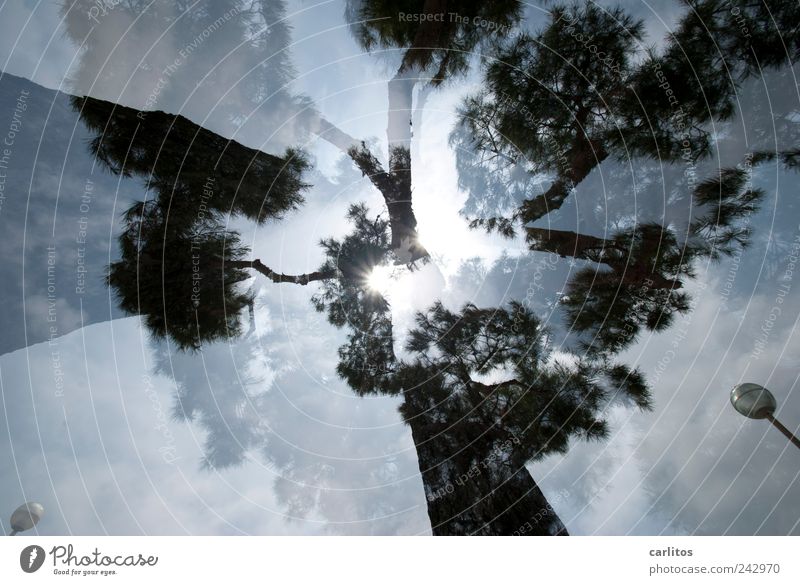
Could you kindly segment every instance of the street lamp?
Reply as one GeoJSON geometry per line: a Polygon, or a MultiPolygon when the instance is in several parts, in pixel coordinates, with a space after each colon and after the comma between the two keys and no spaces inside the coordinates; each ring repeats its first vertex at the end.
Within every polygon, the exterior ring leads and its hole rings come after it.
{"type": "Polygon", "coordinates": [[[743,383],[734,387],[731,393],[731,402],[734,408],[742,415],[753,419],[767,419],[797,447],[800,448],[800,440],[773,416],[777,405],[776,400],[770,391],[762,386],[752,383],[743,383]]]}
{"type": "Polygon", "coordinates": [[[10,535],[12,536],[32,528],[37,524],[44,514],[44,509],[42,505],[36,502],[27,502],[16,509],[12,514],[10,522],[12,529],[10,535]]]}

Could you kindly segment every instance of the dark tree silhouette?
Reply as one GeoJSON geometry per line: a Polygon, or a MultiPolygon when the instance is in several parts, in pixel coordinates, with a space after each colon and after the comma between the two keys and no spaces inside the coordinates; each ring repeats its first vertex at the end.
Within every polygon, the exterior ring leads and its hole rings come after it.
{"type": "Polygon", "coordinates": [[[121,309],[130,314],[142,315],[148,328],[156,339],[170,338],[181,349],[198,350],[202,344],[239,336],[242,332],[242,310],[252,307],[252,296],[242,289],[241,283],[252,276],[251,270],[257,271],[276,283],[306,284],[335,277],[335,272],[319,271],[307,274],[291,275],[277,273],[258,260],[248,260],[249,249],[243,245],[237,232],[224,229],[220,221],[212,216],[203,219],[180,217],[176,210],[167,210],[157,201],[135,203],[124,215],[124,230],[119,238],[121,259],[110,265],[107,281],[117,295],[121,309]]]}
{"type": "Polygon", "coordinates": [[[417,327],[411,333],[405,350],[412,355],[412,361],[397,360],[391,348],[390,332],[371,329],[350,334],[349,344],[340,349],[340,373],[360,393],[375,392],[404,395],[401,413],[411,428],[416,447],[434,535],[481,534],[509,534],[566,535],[566,529],[524,465],[556,452],[566,452],[570,438],[603,439],[608,428],[600,413],[612,399],[623,398],[642,408],[649,408],[649,395],[641,373],[622,365],[578,360],[575,366],[551,360],[545,341],[546,333],[532,313],[516,302],[505,309],[480,309],[469,304],[456,314],[437,303],[426,313],[417,316],[417,327]],[[385,348],[383,352],[364,351],[364,338],[378,341],[371,346],[385,348]],[[497,383],[481,381],[487,374],[506,374],[497,383]]]}
{"type": "Polygon", "coordinates": [[[389,223],[379,217],[370,220],[366,205],[358,204],[350,207],[348,217],[353,226],[353,231],[340,241],[332,238],[326,239],[321,242],[327,260],[320,268],[320,272],[336,272],[340,277],[322,281],[319,292],[311,299],[316,311],[326,313],[330,323],[339,328],[348,326],[350,330],[347,344],[339,349],[339,361],[337,372],[359,396],[376,392],[383,386],[377,382],[388,374],[385,368],[394,362],[392,321],[388,302],[376,291],[369,287],[369,277],[377,266],[388,264],[391,260],[391,248],[389,238],[389,223]]]}
{"type": "MultiPolygon", "coordinates": [[[[748,244],[749,228],[740,220],[756,211],[762,194],[749,186],[748,170],[728,169],[693,189],[692,222],[682,228],[668,223],[624,223],[604,236],[529,225],[563,205],[574,188],[605,160],[630,156],[692,161],[709,153],[711,142],[705,124],[732,116],[737,82],[764,67],[783,63],[773,30],[761,22],[770,10],[750,3],[694,2],[661,52],[643,50],[643,24],[620,9],[605,10],[590,4],[555,8],[544,31],[501,38],[475,18],[508,28],[520,18],[520,2],[454,3],[438,0],[391,3],[353,0],[347,9],[357,40],[368,50],[399,49],[400,65],[388,85],[389,101],[386,169],[367,142],[356,140],[313,111],[308,101],[288,95],[285,104],[309,111],[309,129],[342,150],[382,194],[389,217],[371,218],[365,205],[352,205],[347,213],[354,229],[346,238],[322,240],[326,262],[312,274],[281,275],[250,256],[237,233],[222,227],[227,215],[242,215],[260,224],[279,217],[303,203],[305,156],[292,148],[279,157],[243,147],[174,114],[141,111],[89,98],[74,98],[83,120],[97,134],[91,150],[113,173],[141,177],[155,196],[128,209],[121,238],[122,260],[111,264],[108,279],[126,312],[141,315],[157,339],[169,338],[183,350],[242,334],[242,311],[254,301],[241,285],[255,270],[276,283],[321,284],[312,304],[336,327],[348,329],[347,342],[339,350],[338,374],[359,394],[402,395],[401,413],[413,434],[434,534],[567,534],[566,528],[528,471],[527,463],[567,450],[572,439],[602,440],[608,433],[604,412],[614,400],[649,409],[649,394],[642,374],[611,359],[643,329],[660,330],[691,305],[683,287],[699,258],[717,259],[748,244]],[[497,207],[502,217],[480,218],[473,223],[511,235],[521,223],[530,249],[590,264],[579,269],[561,302],[575,330],[593,339],[585,355],[554,356],[539,318],[523,303],[488,309],[468,304],[455,313],[438,301],[418,316],[402,352],[396,350],[389,302],[368,285],[375,267],[427,259],[412,207],[411,134],[413,92],[423,81],[434,87],[466,69],[470,50],[493,51],[485,73],[485,89],[463,102],[460,124],[452,136],[464,185],[480,185],[484,192],[471,194],[475,209],[489,209],[480,198],[506,196],[497,207]],[[553,180],[543,194],[533,196],[531,179],[545,175],[553,180]],[[747,43],[739,44],[743,23],[753,27],[747,43]],[[743,20],[731,18],[730,6],[738,6],[743,20]]],[[[288,27],[278,27],[272,37],[253,33],[259,23],[280,20],[284,4],[250,3],[251,19],[237,19],[235,38],[251,36],[250,49],[255,55],[288,41],[288,27]]],[[[210,467],[241,462],[244,450],[258,442],[243,425],[227,435],[211,436],[206,447],[210,467]]],[[[268,95],[271,77],[287,76],[288,60],[280,59],[271,73],[267,66],[249,81],[254,104],[268,95]]],[[[179,388],[179,401],[187,421],[209,409],[209,404],[192,404],[192,392],[179,388]]],[[[192,35],[220,12],[206,3],[204,12],[190,16],[192,35]]],[[[797,11],[778,2],[777,23],[795,24],[797,11]]],[[[795,166],[797,150],[757,156],[795,166]]],[[[791,56],[798,52],[792,28],[788,45],[791,56]]],[[[125,8],[135,14],[145,7],[135,1],[125,8]]]]}
{"type": "Polygon", "coordinates": [[[206,213],[241,215],[260,224],[270,219],[278,219],[303,203],[302,193],[308,186],[302,179],[302,173],[309,167],[306,157],[300,150],[290,149],[281,157],[248,148],[234,141],[226,139],[180,116],[159,112],[145,112],[88,97],[73,98],[73,107],[80,112],[81,119],[95,135],[90,145],[92,153],[113,173],[143,178],[148,188],[156,191],[160,206],[171,210],[170,217],[192,220],[192,212],[202,215],[206,213]]]}
{"type": "Polygon", "coordinates": [[[705,73],[728,70],[740,75],[762,75],[764,69],[794,64],[800,54],[800,32],[797,25],[800,20],[800,5],[790,0],[681,0],[687,7],[687,11],[676,34],[676,46],[693,47],[694,56],[702,58],[701,70],[705,73]]]}
{"type": "Polygon", "coordinates": [[[468,69],[471,55],[508,34],[511,27],[516,25],[521,15],[522,3],[517,0],[504,0],[493,2],[483,2],[472,0],[455,2],[444,0],[408,0],[400,2],[389,2],[382,0],[347,0],[346,16],[355,37],[363,49],[368,51],[411,48],[404,53],[398,74],[413,71],[432,74],[431,83],[437,85],[454,76],[462,74],[468,69]]]}
{"type": "Polygon", "coordinates": [[[191,229],[168,228],[165,211],[157,202],[136,203],[124,215],[125,229],[119,238],[122,258],[109,266],[108,282],[117,295],[120,306],[126,313],[143,315],[146,326],[156,339],[170,338],[182,349],[198,349],[203,342],[210,342],[241,334],[240,312],[251,303],[251,297],[237,285],[251,276],[230,261],[241,259],[248,251],[241,245],[237,234],[223,230],[213,220],[191,224],[191,229]]]}
{"type": "Polygon", "coordinates": [[[641,408],[650,408],[649,394],[641,373],[622,365],[579,360],[573,365],[551,359],[546,342],[546,332],[532,312],[514,301],[505,309],[480,309],[470,304],[455,314],[438,303],[417,318],[417,328],[411,332],[406,348],[414,357],[412,362],[398,364],[395,384],[401,386],[405,399],[401,410],[414,435],[429,504],[428,508],[435,534],[527,534],[550,535],[566,534],[566,529],[529,474],[524,464],[557,452],[566,452],[571,437],[596,440],[605,438],[608,429],[601,413],[611,400],[626,400],[641,408]],[[495,373],[500,381],[488,383],[480,379],[495,373]]]}
{"type": "Polygon", "coordinates": [[[99,161],[115,174],[140,177],[154,194],[152,199],[135,203],[124,215],[124,232],[119,236],[121,259],[110,265],[108,282],[118,296],[121,308],[129,314],[141,314],[156,339],[170,338],[182,349],[198,349],[202,344],[241,334],[240,313],[253,302],[239,284],[251,277],[250,268],[277,282],[304,284],[334,276],[332,272],[291,275],[277,273],[257,259],[246,259],[250,251],[241,244],[239,234],[223,227],[229,215],[242,215],[260,224],[277,219],[303,203],[302,193],[308,186],[301,178],[308,165],[301,151],[288,150],[283,158],[250,149],[201,127],[182,117],[160,112],[145,112],[86,97],[71,100],[86,125],[96,134],[89,147],[99,161]]]}
{"type": "Polygon", "coordinates": [[[640,372],[606,360],[592,361],[576,358],[574,366],[551,359],[546,332],[532,312],[519,303],[511,303],[507,309],[480,309],[470,304],[455,314],[438,302],[417,318],[416,326],[409,334],[405,352],[411,359],[396,357],[389,303],[368,285],[366,276],[378,265],[388,263],[388,222],[367,219],[365,207],[356,205],[349,211],[354,231],[342,240],[323,241],[328,259],[320,271],[339,269],[339,278],[327,280],[313,300],[317,310],[326,312],[332,325],[349,328],[347,343],[339,349],[338,373],[359,395],[374,394],[403,395],[401,412],[412,429],[434,534],[566,534],[566,529],[526,469],[525,464],[555,452],[566,452],[570,437],[602,439],[608,431],[600,413],[610,400],[624,397],[642,408],[649,408],[649,394],[640,372]],[[486,382],[491,376],[501,376],[501,382],[486,382]],[[352,272],[342,267],[356,265],[352,272]]]}

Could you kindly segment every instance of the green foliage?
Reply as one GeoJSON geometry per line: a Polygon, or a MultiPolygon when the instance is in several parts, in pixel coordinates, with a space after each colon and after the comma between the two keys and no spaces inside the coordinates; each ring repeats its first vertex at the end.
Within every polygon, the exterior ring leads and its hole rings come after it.
{"type": "Polygon", "coordinates": [[[414,429],[429,428],[423,434],[452,436],[452,445],[471,445],[481,437],[481,450],[491,451],[495,446],[504,445],[512,465],[520,465],[554,452],[566,452],[571,436],[599,440],[607,434],[607,424],[601,415],[610,401],[626,399],[640,408],[650,408],[649,393],[641,373],[621,365],[583,360],[573,356],[559,360],[551,356],[546,344],[546,332],[532,312],[519,303],[511,302],[507,308],[481,309],[469,304],[456,314],[437,303],[426,312],[417,316],[417,327],[410,333],[406,348],[414,360],[397,366],[398,383],[407,397],[402,412],[414,429]],[[488,379],[500,379],[496,382],[482,381],[488,379]]]}
{"type": "Polygon", "coordinates": [[[564,172],[569,152],[580,145],[599,140],[607,148],[628,138],[629,131],[621,132],[617,125],[616,116],[630,98],[629,79],[633,69],[633,60],[642,41],[643,24],[617,9],[608,12],[592,4],[579,7],[554,7],[549,25],[537,35],[523,34],[493,55],[484,75],[483,90],[465,99],[459,111],[459,124],[467,131],[450,136],[461,147],[455,152],[484,151],[499,168],[522,162],[529,172],[564,172]],[[600,52],[604,55],[603,61],[597,57],[600,52]]]}
{"type": "Polygon", "coordinates": [[[687,10],[661,50],[644,49],[643,25],[621,8],[608,9],[590,3],[553,7],[548,25],[536,35],[523,34],[496,48],[484,75],[483,89],[462,101],[457,125],[450,137],[455,150],[461,187],[471,192],[465,212],[484,216],[473,225],[514,235],[498,218],[493,224],[487,214],[501,214],[508,221],[533,221],[557,207],[575,186],[606,158],[650,157],[661,162],[693,161],[710,154],[710,125],[734,115],[739,83],[745,78],[794,61],[800,46],[797,3],[786,0],[749,1],[687,0],[687,10]],[[531,207],[530,178],[541,173],[554,178],[551,205],[531,207]]]}
{"type": "Polygon", "coordinates": [[[761,75],[766,68],[790,65],[795,62],[800,54],[800,31],[797,26],[800,21],[800,4],[792,0],[683,0],[688,9],[677,35],[683,46],[696,47],[698,56],[705,52],[707,62],[717,70],[727,70],[739,75],[761,75]]]}
{"type": "Polygon", "coordinates": [[[348,210],[348,218],[354,229],[342,241],[331,238],[321,242],[327,260],[318,270],[336,272],[340,277],[323,281],[318,292],[311,301],[318,312],[326,312],[329,322],[337,327],[349,326],[348,343],[339,348],[339,362],[336,372],[360,395],[374,393],[386,388],[384,381],[387,374],[391,371],[394,360],[392,323],[388,303],[384,297],[369,286],[369,278],[376,266],[387,265],[391,257],[389,227],[389,222],[379,217],[370,220],[366,204],[354,204],[348,210]]]}
{"type": "Polygon", "coordinates": [[[608,355],[619,351],[634,341],[642,328],[655,331],[665,330],[673,321],[675,314],[687,312],[691,307],[689,295],[680,290],[685,279],[694,277],[692,266],[697,259],[705,257],[717,260],[723,255],[731,255],[749,244],[749,216],[758,211],[764,192],[750,187],[750,171],[742,168],[721,169],[718,176],[699,183],[693,193],[693,211],[695,218],[688,227],[688,237],[683,241],[679,240],[673,228],[650,223],[615,232],[608,240],[601,240],[602,247],[586,251],[580,258],[604,265],[579,269],[569,283],[561,302],[571,326],[575,331],[589,334],[585,344],[587,351],[608,355]]]}
{"type": "Polygon", "coordinates": [[[593,355],[613,355],[631,344],[637,337],[642,328],[654,331],[662,331],[670,326],[676,313],[685,313],[691,308],[688,294],[679,290],[679,283],[675,282],[675,287],[653,287],[646,278],[638,281],[622,278],[618,272],[602,268],[587,268],[579,269],[569,283],[560,303],[566,314],[570,327],[576,332],[587,333],[584,349],[593,355]]]}
{"type": "Polygon", "coordinates": [[[721,169],[718,177],[709,179],[698,185],[694,191],[694,203],[698,206],[699,216],[691,225],[691,233],[701,239],[707,255],[716,260],[722,255],[729,256],[749,245],[750,228],[748,224],[739,221],[747,218],[758,210],[764,195],[763,190],[749,188],[750,173],[746,169],[737,168],[721,169]]]}
{"type": "Polygon", "coordinates": [[[324,272],[337,271],[341,278],[324,281],[318,294],[313,297],[312,301],[317,311],[327,312],[329,321],[337,327],[342,327],[351,319],[350,314],[380,312],[388,309],[388,304],[382,296],[368,286],[369,277],[376,266],[387,264],[391,258],[389,229],[389,222],[379,216],[374,219],[368,218],[368,209],[364,203],[351,205],[348,212],[348,219],[353,226],[353,231],[341,240],[332,238],[324,239],[320,243],[327,258],[318,271],[324,272]]]}
{"type": "Polygon", "coordinates": [[[117,295],[120,307],[129,314],[143,315],[146,326],[156,339],[170,338],[181,349],[198,350],[203,343],[238,336],[241,332],[239,313],[253,301],[248,293],[240,291],[237,284],[251,277],[247,271],[234,267],[231,262],[243,259],[249,250],[240,243],[238,234],[222,230],[213,220],[196,224],[189,230],[170,227],[165,211],[155,202],[137,203],[127,211],[124,217],[125,227],[119,238],[122,259],[110,265],[107,281],[117,295]]]}

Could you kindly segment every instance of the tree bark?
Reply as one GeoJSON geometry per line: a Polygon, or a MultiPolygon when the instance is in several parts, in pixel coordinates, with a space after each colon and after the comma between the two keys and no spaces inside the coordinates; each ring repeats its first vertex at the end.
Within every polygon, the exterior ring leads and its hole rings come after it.
{"type": "Polygon", "coordinates": [[[620,251],[614,248],[612,243],[605,239],[570,231],[533,227],[526,228],[527,235],[526,240],[532,250],[557,254],[562,257],[569,257],[591,261],[605,263],[604,258],[613,250],[619,255],[620,251]]]}
{"type": "MultiPolygon", "coordinates": [[[[369,149],[363,141],[358,141],[336,127],[328,121],[320,117],[316,134],[345,153],[381,193],[389,211],[390,227],[392,235],[391,245],[400,262],[407,263],[427,257],[429,252],[420,244],[416,228],[417,223],[411,204],[411,182],[410,153],[407,149],[399,148],[390,151],[390,173],[385,170],[378,159],[369,149]]],[[[408,137],[410,141],[410,127],[408,137]]]]}

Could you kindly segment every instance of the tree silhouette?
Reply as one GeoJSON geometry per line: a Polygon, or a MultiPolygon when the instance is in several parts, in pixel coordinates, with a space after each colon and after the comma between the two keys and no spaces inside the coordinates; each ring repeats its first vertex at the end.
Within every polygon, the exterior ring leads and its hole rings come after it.
{"type": "Polygon", "coordinates": [[[304,202],[302,193],[308,186],[301,178],[308,165],[302,152],[289,149],[283,158],[247,148],[201,127],[182,117],[160,112],[146,112],[86,97],[71,99],[86,126],[95,133],[89,149],[114,174],[140,177],[155,197],[135,203],[123,216],[124,229],[119,238],[121,259],[109,266],[108,282],[118,296],[121,308],[129,314],[141,314],[156,339],[170,338],[182,349],[198,349],[203,344],[241,334],[240,313],[253,302],[239,284],[251,277],[250,268],[278,283],[285,282],[301,284],[332,277],[333,273],[278,274],[257,259],[248,260],[249,250],[241,244],[239,233],[222,227],[230,215],[243,215],[259,224],[278,219],[304,202]]]}
{"type": "Polygon", "coordinates": [[[302,174],[309,166],[305,156],[300,150],[290,149],[281,157],[248,148],[234,141],[226,139],[180,116],[159,112],[145,112],[88,97],[72,99],[73,107],[80,112],[81,119],[95,135],[90,145],[91,152],[112,172],[126,176],[138,176],[144,180],[148,188],[155,191],[161,206],[171,210],[170,217],[191,219],[191,210],[200,215],[207,213],[242,215],[260,224],[272,218],[278,219],[303,203],[302,193],[309,187],[302,179],[302,174]]]}
{"type": "Polygon", "coordinates": [[[348,343],[339,349],[339,361],[337,372],[359,396],[375,392],[382,385],[377,382],[388,374],[387,369],[394,361],[392,321],[388,302],[376,291],[369,286],[369,277],[377,266],[388,264],[392,260],[388,222],[380,218],[370,219],[365,205],[358,204],[350,207],[348,217],[353,227],[353,231],[340,241],[332,238],[320,242],[327,259],[318,271],[329,273],[334,271],[340,277],[322,281],[319,292],[311,299],[316,311],[326,313],[330,323],[337,327],[349,327],[348,343]]]}
{"type": "Polygon", "coordinates": [[[800,55],[800,36],[797,25],[800,18],[800,8],[797,3],[785,0],[764,0],[755,2],[750,0],[682,0],[688,9],[676,34],[677,46],[695,47],[694,56],[702,58],[702,70],[711,72],[727,69],[739,75],[762,74],[764,69],[793,64],[800,55]]]}
{"type": "Polygon", "coordinates": [[[144,316],[146,325],[156,339],[170,338],[181,349],[198,350],[203,344],[239,336],[242,332],[242,310],[252,307],[252,296],[241,288],[241,283],[252,277],[251,269],[276,282],[306,285],[311,282],[334,278],[337,273],[323,271],[294,275],[277,273],[258,260],[246,259],[250,250],[243,245],[237,232],[225,229],[216,217],[202,219],[179,217],[176,211],[164,209],[157,201],[135,203],[124,215],[124,229],[119,238],[121,259],[110,264],[107,281],[117,295],[120,306],[126,313],[144,316]]]}
{"type": "MultiPolygon", "coordinates": [[[[688,1],[689,10],[661,50],[644,50],[644,25],[622,9],[604,9],[591,4],[554,7],[547,27],[538,34],[498,35],[478,20],[502,29],[518,22],[520,2],[460,3],[433,0],[393,3],[352,0],[346,9],[355,37],[367,51],[398,49],[400,65],[388,85],[387,168],[369,144],[351,137],[313,110],[309,101],[285,92],[284,106],[308,113],[308,129],[339,148],[382,194],[388,215],[371,218],[365,204],[349,207],[350,235],[321,241],[326,260],[315,273],[280,275],[250,255],[237,233],[224,227],[228,215],[240,215],[261,224],[295,210],[303,201],[306,155],[293,148],[277,156],[244,147],[177,115],[135,109],[86,97],[72,100],[95,135],[90,149],[111,172],[142,179],[155,196],[133,205],[124,216],[120,261],[111,264],[108,280],[125,312],[141,315],[156,339],[171,339],[182,351],[243,334],[242,313],[254,300],[243,284],[255,270],[276,283],[320,284],[311,302],[335,327],[348,329],[346,343],[338,349],[337,373],[359,395],[384,394],[402,397],[401,414],[412,431],[434,534],[567,534],[566,528],[525,466],[552,454],[566,452],[573,439],[600,440],[608,436],[607,407],[616,401],[649,409],[649,393],[642,373],[611,359],[644,329],[662,330],[691,305],[685,286],[699,258],[718,259],[748,245],[750,229],[743,219],[756,211],[763,194],[749,185],[749,170],[732,167],[693,188],[690,223],[642,222],[625,216],[605,234],[530,225],[561,206],[602,162],[629,157],[692,162],[708,154],[714,145],[707,124],[732,117],[740,80],[796,54],[796,8],[776,2],[775,19],[790,32],[783,56],[773,28],[763,23],[771,8],[747,2],[688,1]],[[375,267],[427,260],[412,207],[411,126],[414,90],[426,81],[432,88],[465,71],[472,50],[489,51],[482,90],[463,101],[458,125],[451,136],[463,187],[471,188],[471,209],[500,216],[477,218],[473,223],[511,235],[522,226],[529,249],[581,262],[561,301],[573,329],[589,340],[582,355],[553,352],[541,321],[523,302],[485,309],[469,303],[455,313],[438,301],[418,315],[404,347],[398,352],[389,302],[368,284],[375,267]],[[536,196],[535,179],[550,179],[549,187],[536,196]],[[751,31],[741,44],[743,22],[751,31]]],[[[237,20],[232,39],[247,39],[251,56],[272,51],[284,55],[246,82],[254,105],[270,95],[272,79],[289,77],[288,26],[276,26],[271,36],[259,31],[283,20],[284,3],[251,2],[248,16],[237,20]]],[[[244,448],[256,444],[243,417],[241,427],[228,434],[210,436],[206,449],[210,467],[241,462],[244,448]]],[[[205,2],[187,30],[194,36],[222,10],[205,2]]],[[[189,421],[209,410],[209,402],[192,405],[192,393],[181,387],[179,400],[189,421]]],[[[797,150],[757,154],[755,163],[779,158],[787,166],[797,165],[797,150]]],[[[145,4],[133,2],[125,10],[137,15],[145,4]]]]}
{"type": "Polygon", "coordinates": [[[464,71],[468,63],[467,53],[491,38],[494,32],[489,23],[500,29],[513,25],[519,19],[521,6],[516,0],[490,3],[464,2],[455,5],[444,0],[417,0],[400,4],[363,0],[354,0],[347,3],[346,14],[356,38],[365,50],[396,48],[403,50],[400,67],[388,84],[389,103],[387,132],[388,154],[388,169],[384,169],[380,162],[363,141],[356,141],[323,118],[319,119],[317,133],[346,153],[383,195],[388,210],[392,249],[399,263],[409,263],[428,258],[428,253],[419,241],[416,229],[417,221],[412,208],[411,152],[413,92],[423,76],[428,75],[431,84],[438,85],[450,76],[464,71]]]}
{"type": "Polygon", "coordinates": [[[369,288],[367,274],[389,260],[388,223],[382,219],[368,220],[364,206],[352,206],[349,213],[354,230],[340,241],[332,239],[322,242],[328,259],[320,271],[339,270],[339,278],[324,281],[313,302],[318,311],[325,311],[332,325],[349,330],[346,344],[339,348],[338,373],[358,395],[376,394],[403,395],[402,416],[412,429],[434,534],[567,534],[564,526],[524,466],[551,453],[566,451],[571,437],[602,439],[608,431],[600,412],[613,400],[623,398],[642,408],[649,408],[649,393],[640,372],[606,360],[575,359],[575,364],[553,360],[547,344],[547,333],[531,311],[515,301],[504,309],[480,309],[471,304],[454,314],[437,301],[427,312],[419,314],[404,349],[409,358],[397,358],[389,304],[379,293],[369,288]],[[500,377],[498,382],[485,381],[490,377],[500,377]]]}
{"type": "Polygon", "coordinates": [[[417,327],[410,334],[406,349],[414,360],[397,364],[394,382],[405,395],[401,411],[412,431],[417,448],[434,534],[512,534],[553,535],[566,534],[566,529],[524,466],[555,452],[566,453],[571,437],[597,441],[607,436],[607,424],[601,414],[611,401],[623,400],[642,408],[650,408],[649,394],[642,374],[623,365],[577,359],[574,364],[552,358],[546,342],[547,333],[533,313],[515,301],[503,309],[481,309],[469,304],[456,314],[437,303],[427,312],[417,316],[417,327]],[[484,381],[489,376],[500,381],[484,381]]]}
{"type": "MultiPolygon", "coordinates": [[[[484,89],[463,101],[459,124],[450,137],[462,169],[497,174],[518,188],[526,173],[553,177],[549,187],[536,197],[528,197],[514,209],[508,201],[501,216],[476,218],[471,224],[513,236],[517,222],[528,224],[560,208],[576,186],[607,158],[653,157],[661,161],[694,161],[708,154],[711,142],[706,123],[728,119],[733,115],[738,83],[754,72],[754,59],[764,67],[778,66],[782,61],[775,56],[781,41],[780,30],[758,24],[762,61],[755,47],[744,49],[734,41],[743,33],[726,3],[694,1],[661,51],[643,49],[643,24],[621,8],[606,9],[590,4],[554,7],[547,27],[535,36],[523,34],[498,50],[484,75],[484,89]],[[711,11],[715,27],[705,29],[704,13],[711,11]]],[[[797,9],[784,6],[788,2],[774,2],[787,21],[797,9]]],[[[462,187],[482,186],[467,174],[461,178],[462,187]]],[[[745,12],[762,15],[762,8],[749,7],[745,12]]],[[[796,32],[790,31],[790,44],[796,42],[796,32]]],[[[473,193],[472,198],[481,199],[481,193],[473,193]]]]}
{"type": "Polygon", "coordinates": [[[413,71],[432,74],[431,83],[437,85],[452,77],[463,73],[468,69],[470,55],[503,37],[520,20],[522,5],[518,0],[504,0],[489,3],[471,0],[454,3],[446,0],[413,0],[401,2],[388,2],[381,0],[347,0],[346,17],[359,44],[365,51],[411,48],[404,52],[398,74],[413,71]]]}
{"type": "Polygon", "coordinates": [[[665,330],[672,322],[676,313],[686,313],[691,307],[690,296],[681,290],[686,279],[695,277],[693,266],[699,258],[717,260],[749,245],[750,228],[745,219],[757,211],[765,193],[749,184],[750,171],[742,168],[729,168],[696,186],[694,193],[693,219],[684,234],[678,233],[674,226],[646,223],[615,232],[609,239],[573,232],[540,228],[527,228],[527,240],[532,249],[590,262],[595,265],[580,268],[570,280],[560,303],[565,310],[571,327],[577,332],[588,333],[585,347],[588,351],[609,354],[615,353],[633,342],[642,328],[657,331],[665,330]]]}
{"type": "MultiPolygon", "coordinates": [[[[546,341],[547,334],[533,313],[514,301],[505,309],[480,309],[470,304],[455,314],[437,302],[427,313],[419,314],[405,349],[411,360],[396,359],[387,311],[371,310],[369,319],[349,320],[348,343],[340,348],[338,372],[358,393],[402,394],[401,414],[412,429],[434,534],[513,534],[564,535],[568,532],[524,465],[556,452],[566,452],[571,437],[597,441],[607,436],[607,425],[601,414],[611,401],[621,398],[641,408],[650,408],[648,389],[640,372],[617,363],[576,359],[574,364],[552,360],[546,341]],[[501,376],[497,382],[483,381],[491,375],[501,376]]],[[[366,314],[355,306],[348,314],[366,314]]]]}
{"type": "Polygon", "coordinates": [[[108,283],[116,293],[121,307],[126,313],[143,315],[146,326],[156,339],[170,338],[182,349],[199,349],[202,343],[223,339],[241,333],[239,312],[251,303],[251,297],[236,286],[251,276],[231,262],[245,256],[248,250],[241,245],[237,234],[223,230],[213,220],[191,224],[191,229],[177,229],[169,226],[163,208],[153,201],[136,203],[124,215],[125,228],[119,239],[122,259],[109,265],[108,283]]]}

